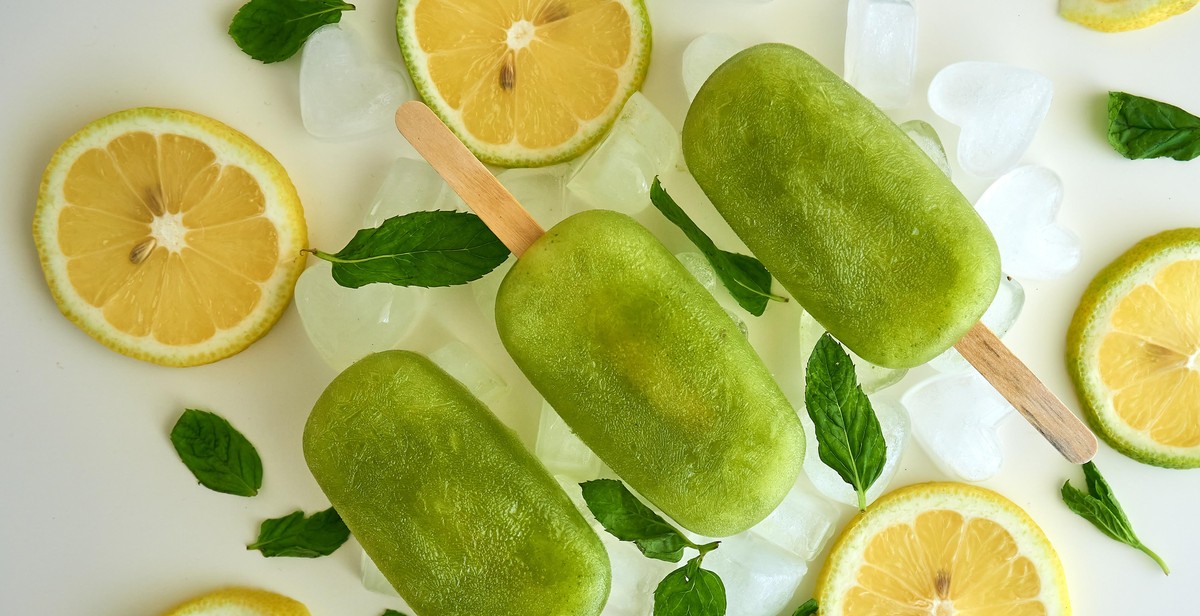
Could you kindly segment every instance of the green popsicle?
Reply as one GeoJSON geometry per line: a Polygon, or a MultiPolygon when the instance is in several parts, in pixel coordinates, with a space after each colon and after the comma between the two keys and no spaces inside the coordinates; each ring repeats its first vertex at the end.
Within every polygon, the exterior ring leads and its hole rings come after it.
{"type": "Polygon", "coordinates": [[[359,542],[391,583],[420,616],[502,614],[575,616],[600,614],[610,588],[610,568],[605,548],[560,487],[509,429],[459,383],[426,358],[407,351],[389,351],[365,357],[337,376],[317,401],[304,430],[304,455],[314,477],[359,542]]]}
{"type": "Polygon", "coordinates": [[[804,437],[797,415],[741,332],[727,314],[661,243],[631,218],[611,211],[595,210],[574,215],[548,231],[522,255],[501,284],[496,303],[497,326],[504,345],[524,373],[577,435],[628,484],[687,529],[709,536],[733,535],[757,523],[778,505],[796,480],[804,454],[804,437]]]}
{"type": "Polygon", "coordinates": [[[927,156],[872,103],[806,53],[782,44],[763,44],[741,52],[717,69],[700,90],[688,112],[683,131],[683,151],[690,171],[721,214],[763,264],[819,323],[864,359],[887,368],[908,368],[928,361],[958,341],[986,311],[1000,282],[999,253],[990,232],[970,204],[927,156]]]}

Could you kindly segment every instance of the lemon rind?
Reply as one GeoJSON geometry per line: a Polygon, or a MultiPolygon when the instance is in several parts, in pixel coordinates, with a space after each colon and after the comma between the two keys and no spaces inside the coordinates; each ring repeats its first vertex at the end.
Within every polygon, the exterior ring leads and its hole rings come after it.
{"type": "Polygon", "coordinates": [[[1187,11],[1196,6],[1200,0],[1167,0],[1131,1],[1116,5],[1083,0],[1061,0],[1059,7],[1059,14],[1066,19],[1094,30],[1111,33],[1129,31],[1145,28],[1187,11]]]}

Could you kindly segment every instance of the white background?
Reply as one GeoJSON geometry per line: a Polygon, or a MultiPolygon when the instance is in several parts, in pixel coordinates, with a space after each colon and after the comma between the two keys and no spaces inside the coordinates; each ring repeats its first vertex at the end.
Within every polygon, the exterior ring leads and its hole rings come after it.
{"type": "MultiPolygon", "coordinates": [[[[269,588],[304,601],[316,615],[375,616],[397,602],[362,589],[357,580],[358,547],[351,544],[325,559],[267,559],[244,549],[263,518],[328,506],[301,460],[300,435],[307,412],[333,373],[309,346],[294,307],[268,336],[241,354],[209,366],[172,370],[125,358],[94,342],[59,314],[43,282],[30,231],[40,174],[57,145],[89,120],[136,105],[180,107],[211,115],[248,134],[280,158],[304,199],[312,245],[335,250],[347,241],[390,161],[406,148],[390,131],[362,140],[328,144],[307,135],[300,122],[296,93],[299,58],[265,66],[243,55],[224,32],[240,0],[69,0],[17,3],[8,0],[0,26],[0,137],[0,289],[5,294],[0,322],[0,612],[7,615],[152,614],[216,586],[236,584],[269,588]],[[210,409],[225,415],[257,445],[266,465],[263,491],[252,500],[214,493],[196,485],[171,448],[166,433],[185,406],[210,409]]],[[[930,120],[953,151],[957,130],[930,114],[923,95],[936,70],[958,60],[995,60],[1036,69],[1054,80],[1054,105],[1024,162],[1045,165],[1061,174],[1067,194],[1060,219],[1082,237],[1083,263],[1073,274],[1054,282],[1026,282],[1027,308],[1007,340],[1051,388],[1075,403],[1064,366],[1064,332],[1081,291],[1095,272],[1138,239],[1164,229],[1200,225],[1200,162],[1125,161],[1105,144],[1105,92],[1114,88],[1157,98],[1200,112],[1200,10],[1136,33],[1095,33],[1057,17],[1054,0],[995,2],[922,0],[915,103],[892,116],[930,120]]],[[[1076,614],[1193,614],[1200,575],[1200,471],[1164,470],[1131,462],[1103,444],[1097,459],[1145,542],[1172,564],[1173,574],[1165,578],[1147,557],[1107,539],[1061,505],[1058,486],[1081,476],[1015,417],[1002,428],[1008,458],[1000,475],[985,483],[1021,505],[1043,526],[1065,563],[1076,614]]],[[[799,46],[840,72],[845,21],[845,2],[785,0],[762,4],[717,0],[650,0],[655,50],[644,92],[680,127],[687,103],[678,77],[682,49],[698,33],[721,31],[748,42],[781,41],[799,46]]],[[[773,306],[751,336],[791,397],[798,395],[792,340],[797,309],[773,306]]],[[[513,384],[520,380],[460,291],[439,295],[445,316],[428,336],[458,327],[513,384]]],[[[378,55],[400,63],[393,27],[394,3],[362,1],[342,22],[367,37],[378,55]]],[[[684,186],[677,196],[723,246],[739,246],[712,210],[684,186]]],[[[895,486],[943,478],[915,445],[906,452],[895,486]]],[[[517,396],[519,403],[500,412],[530,443],[538,406],[532,396],[517,396]]],[[[642,218],[676,251],[687,248],[682,236],[651,215],[642,218]]],[[[959,185],[973,201],[988,183],[959,174],[959,185]]],[[[810,594],[819,560],[795,597],[797,604],[810,594]]],[[[918,369],[894,394],[928,373],[918,369]]]]}

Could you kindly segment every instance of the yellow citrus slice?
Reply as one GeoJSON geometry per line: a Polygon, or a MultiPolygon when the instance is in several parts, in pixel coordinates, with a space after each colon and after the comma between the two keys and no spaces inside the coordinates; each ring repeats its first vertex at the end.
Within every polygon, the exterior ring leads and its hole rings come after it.
{"type": "Polygon", "coordinates": [[[651,45],[649,18],[643,0],[399,0],[396,29],[407,67],[423,99],[483,162],[509,167],[547,165],[573,158],[598,141],[618,115],[628,97],[640,87],[647,69],[651,45]]]}
{"type": "Polygon", "coordinates": [[[261,590],[235,587],[214,591],[190,600],[164,613],[163,616],[311,616],[310,611],[301,603],[283,595],[261,590]]]}
{"type": "Polygon", "coordinates": [[[1057,616],[1071,613],[1062,564],[1044,534],[1022,509],[995,492],[971,485],[952,483],[924,483],[902,488],[882,497],[850,522],[835,543],[815,588],[821,616],[889,615],[894,616],[1057,616]]]}
{"type": "Polygon", "coordinates": [[[1164,232],[1144,239],[1097,274],[1085,292],[1068,331],[1068,366],[1088,419],[1101,436],[1117,450],[1134,459],[1158,466],[1180,468],[1200,468],[1200,228],[1184,228],[1164,232]]]}
{"type": "Polygon", "coordinates": [[[264,334],[282,315],[305,261],[300,252],[307,244],[306,226],[297,193],[278,161],[243,134],[215,120],[186,111],[140,107],[107,116],[84,127],[56,150],[43,176],[32,230],[45,276],[60,311],[92,337],[123,354],[163,365],[186,366],[211,362],[239,352],[264,334]]]}
{"type": "Polygon", "coordinates": [[[1095,30],[1106,32],[1119,32],[1144,28],[1187,11],[1197,5],[1199,0],[1060,0],[1059,9],[1060,15],[1069,20],[1095,30]]]}

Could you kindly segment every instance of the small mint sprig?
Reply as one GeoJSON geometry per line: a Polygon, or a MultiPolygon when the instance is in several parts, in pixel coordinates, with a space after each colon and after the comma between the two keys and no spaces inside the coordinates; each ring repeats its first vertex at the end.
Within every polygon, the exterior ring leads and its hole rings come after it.
{"type": "Polygon", "coordinates": [[[289,58],[296,53],[315,30],[324,25],[339,22],[343,11],[355,10],[355,6],[338,0],[252,0],[241,7],[232,20],[228,32],[238,46],[248,55],[265,63],[278,62],[289,58]]]}
{"type": "Polygon", "coordinates": [[[264,557],[291,557],[314,558],[330,554],[348,540],[350,531],[334,508],[331,507],[307,517],[299,510],[283,517],[265,520],[261,523],[259,535],[255,542],[248,545],[247,550],[259,550],[264,557]]]}
{"type": "Polygon", "coordinates": [[[621,481],[601,478],[580,484],[588,508],[606,531],[621,540],[634,543],[646,557],[671,562],[680,562],[687,547],[699,552],[684,565],[667,575],[658,585],[654,594],[654,616],[724,616],[726,609],[725,588],[718,575],[701,567],[705,555],[718,547],[719,541],[702,544],[696,544],[638,500],[621,481]]]}
{"type": "Polygon", "coordinates": [[[1087,487],[1087,494],[1072,486],[1069,480],[1064,483],[1061,492],[1062,498],[1070,510],[1088,521],[1111,538],[1139,550],[1154,560],[1165,574],[1169,575],[1170,571],[1165,561],[1141,542],[1132,529],[1131,524],[1108,484],[1092,461],[1082,465],[1087,487]]]}
{"type": "Polygon", "coordinates": [[[815,616],[818,612],[818,601],[814,598],[807,601],[801,605],[793,612],[792,616],[815,616]]]}

